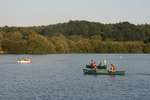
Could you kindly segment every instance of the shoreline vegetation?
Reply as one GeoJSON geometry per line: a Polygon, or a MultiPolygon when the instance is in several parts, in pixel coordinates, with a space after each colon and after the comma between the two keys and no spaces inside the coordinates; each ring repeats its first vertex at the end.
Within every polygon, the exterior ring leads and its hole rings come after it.
{"type": "Polygon", "coordinates": [[[8,26],[0,27],[0,54],[51,54],[72,53],[150,53],[150,24],[147,24],[135,25],[128,22],[123,22],[112,24],[104,24],[96,22],[82,21],[70,21],[66,23],[60,23],[52,25],[43,26],[23,27],[10,27],[8,26]]]}

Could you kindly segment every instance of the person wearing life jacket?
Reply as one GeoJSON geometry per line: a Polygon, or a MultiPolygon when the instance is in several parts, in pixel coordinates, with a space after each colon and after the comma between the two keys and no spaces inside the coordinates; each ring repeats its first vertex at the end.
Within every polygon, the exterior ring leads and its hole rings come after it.
{"type": "Polygon", "coordinates": [[[92,66],[94,62],[93,60],[94,59],[90,60],[89,65],[92,66]]]}
{"type": "Polygon", "coordinates": [[[94,62],[92,66],[94,70],[95,68],[96,70],[96,62],[94,62]]]}
{"type": "Polygon", "coordinates": [[[90,64],[91,68],[96,69],[96,62],[93,60],[91,60],[90,64]]]}
{"type": "Polygon", "coordinates": [[[116,68],[114,64],[111,64],[110,72],[111,71],[112,72],[116,72],[116,68]]]}

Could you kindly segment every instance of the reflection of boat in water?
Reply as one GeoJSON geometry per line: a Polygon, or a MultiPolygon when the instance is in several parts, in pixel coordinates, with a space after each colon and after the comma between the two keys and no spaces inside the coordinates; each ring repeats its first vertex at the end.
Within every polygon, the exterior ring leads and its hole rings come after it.
{"type": "Polygon", "coordinates": [[[31,63],[31,59],[27,57],[25,58],[21,58],[17,59],[17,63],[20,64],[27,64],[31,63]]]}
{"type": "Polygon", "coordinates": [[[109,70],[107,66],[106,62],[106,60],[104,65],[103,65],[100,63],[99,65],[95,65],[95,63],[93,67],[93,63],[89,65],[86,65],[86,68],[83,69],[84,74],[89,74],[92,75],[90,74],[95,75],[125,75],[125,71],[123,70],[116,70],[116,68],[114,64],[111,64],[111,68],[109,70]]]}

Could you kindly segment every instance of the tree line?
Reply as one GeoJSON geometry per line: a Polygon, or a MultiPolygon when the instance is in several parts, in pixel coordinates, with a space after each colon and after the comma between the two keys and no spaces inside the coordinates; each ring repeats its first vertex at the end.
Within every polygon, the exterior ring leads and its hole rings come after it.
{"type": "Polygon", "coordinates": [[[122,22],[114,24],[104,24],[95,22],[81,21],[70,21],[66,23],[61,23],[53,25],[44,26],[22,27],[10,27],[6,26],[4,27],[0,27],[0,53],[24,54],[37,54],[56,53],[150,53],[150,26],[149,24],[137,25],[132,24],[128,22],[122,22]]]}

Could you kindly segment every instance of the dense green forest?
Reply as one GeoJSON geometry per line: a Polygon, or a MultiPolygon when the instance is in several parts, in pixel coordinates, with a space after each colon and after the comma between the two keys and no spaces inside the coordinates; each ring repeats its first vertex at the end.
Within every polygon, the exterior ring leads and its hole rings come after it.
{"type": "Polygon", "coordinates": [[[128,22],[123,22],[111,24],[105,24],[96,22],[80,21],[70,21],[66,23],[60,23],[52,25],[44,26],[22,27],[10,27],[8,26],[0,27],[0,53],[22,54],[37,54],[56,53],[150,53],[150,24],[147,24],[135,25],[128,22]]]}

